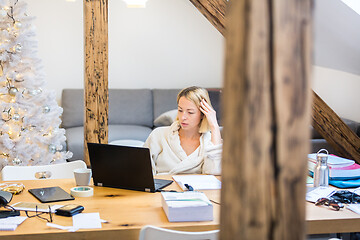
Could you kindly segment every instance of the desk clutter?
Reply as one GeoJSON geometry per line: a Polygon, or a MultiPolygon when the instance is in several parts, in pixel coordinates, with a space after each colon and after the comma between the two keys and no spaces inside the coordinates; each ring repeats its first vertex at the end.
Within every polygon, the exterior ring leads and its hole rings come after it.
{"type": "MultiPolygon", "coordinates": [[[[28,218],[39,219],[38,223],[48,227],[73,232],[79,229],[97,229],[102,228],[102,223],[110,223],[101,219],[99,212],[89,213],[85,212],[85,207],[81,205],[82,199],[93,196],[95,191],[103,192],[104,190],[109,193],[101,196],[117,196],[110,193],[117,191],[112,188],[106,187],[74,186],[78,182],[67,181],[66,186],[57,181],[53,181],[58,184],[53,184],[48,187],[47,184],[37,184],[39,180],[34,180],[35,187],[30,179],[26,184],[30,184],[25,188],[24,183],[10,183],[4,182],[1,186],[9,191],[3,193],[4,199],[2,206],[8,209],[2,211],[6,213],[1,220],[1,210],[0,213],[0,231],[13,231],[28,218]],[[14,203],[13,195],[23,195],[15,198],[15,203],[10,204],[11,199],[14,203]],[[21,191],[13,187],[23,186],[21,191]],[[61,218],[71,217],[70,221],[61,218]]],[[[214,189],[217,190],[221,188],[221,182],[214,175],[189,175],[172,176],[176,181],[178,186],[174,185],[170,190],[164,190],[160,193],[153,193],[145,192],[142,194],[153,194],[154,198],[161,199],[162,209],[157,213],[166,215],[169,222],[187,222],[214,221],[213,205],[204,192],[197,191],[201,189],[208,190],[214,189]]],[[[171,183],[173,180],[161,179],[171,183]]]]}
{"type": "MultiPolygon", "coordinates": [[[[327,160],[326,162],[328,170],[327,169],[328,180],[328,184],[335,186],[339,188],[349,188],[360,187],[360,165],[353,160],[344,158],[330,154],[326,155],[327,160]]],[[[308,165],[309,175],[314,177],[314,186],[317,185],[317,179],[320,179],[315,177],[316,173],[320,171],[315,169],[320,169],[319,164],[319,160],[325,158],[321,157],[319,159],[319,153],[323,150],[327,151],[324,149],[320,149],[318,153],[308,154],[308,165]]],[[[325,154],[321,154],[322,156],[325,154]]]]}
{"type": "Polygon", "coordinates": [[[339,190],[335,188],[331,187],[316,187],[307,192],[306,197],[307,201],[315,203],[316,206],[325,206],[333,210],[338,211],[346,207],[348,209],[360,215],[360,188],[349,190],[339,190]]]}

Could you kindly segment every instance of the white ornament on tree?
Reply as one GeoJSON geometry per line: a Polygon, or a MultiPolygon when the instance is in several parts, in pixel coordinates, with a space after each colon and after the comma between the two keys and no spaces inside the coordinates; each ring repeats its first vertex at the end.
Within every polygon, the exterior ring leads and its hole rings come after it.
{"type": "Polygon", "coordinates": [[[22,45],[20,44],[16,44],[14,47],[14,52],[19,52],[17,53],[21,52],[22,48],[22,45]]]}
{"type": "Polygon", "coordinates": [[[10,87],[8,91],[11,96],[15,96],[17,94],[18,90],[16,87],[10,87]]]}
{"type": "Polygon", "coordinates": [[[51,153],[55,153],[56,151],[56,146],[51,144],[50,146],[49,144],[49,150],[51,153]]]}
{"type": "Polygon", "coordinates": [[[20,165],[22,163],[21,159],[20,159],[16,157],[12,160],[12,163],[15,165],[20,165]]]}
{"type": "Polygon", "coordinates": [[[20,117],[20,115],[16,113],[14,115],[13,113],[12,119],[15,121],[19,121],[20,117]]]}
{"type": "Polygon", "coordinates": [[[3,9],[1,9],[0,12],[0,17],[4,17],[7,16],[7,12],[3,9]]]}
{"type": "Polygon", "coordinates": [[[44,106],[43,109],[44,114],[45,113],[49,113],[50,111],[50,107],[48,106],[44,106]]]}
{"type": "Polygon", "coordinates": [[[22,23],[18,21],[17,20],[14,24],[14,27],[19,30],[22,26],[22,23]]]}

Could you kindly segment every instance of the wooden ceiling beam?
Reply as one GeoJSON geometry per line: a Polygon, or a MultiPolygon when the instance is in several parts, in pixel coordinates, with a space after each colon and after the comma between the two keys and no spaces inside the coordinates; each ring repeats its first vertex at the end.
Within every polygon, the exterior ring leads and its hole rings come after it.
{"type": "Polygon", "coordinates": [[[359,163],[360,161],[360,139],[342,120],[317,94],[313,91],[313,106],[312,104],[313,112],[313,127],[328,141],[330,145],[344,157],[354,159],[359,163]]]}
{"type": "Polygon", "coordinates": [[[224,16],[227,1],[225,0],[190,0],[191,3],[200,11],[217,30],[223,35],[225,34],[225,28],[224,24],[225,20],[225,14],[224,16]]]}
{"type": "MultiPolygon", "coordinates": [[[[358,163],[360,163],[360,139],[342,120],[313,90],[313,120],[312,125],[328,142],[333,148],[339,152],[341,156],[348,158],[353,159],[358,163]]],[[[227,1],[225,0],[189,0],[212,24],[218,31],[226,37],[225,28],[225,12],[227,1]]]]}

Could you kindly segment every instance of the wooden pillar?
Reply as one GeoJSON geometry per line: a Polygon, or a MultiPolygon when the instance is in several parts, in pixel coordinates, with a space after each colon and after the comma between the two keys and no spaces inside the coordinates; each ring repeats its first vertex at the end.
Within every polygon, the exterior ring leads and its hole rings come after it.
{"type": "Polygon", "coordinates": [[[309,150],[309,131],[311,106],[310,73],[312,67],[311,60],[311,0],[241,0],[229,2],[227,10],[225,79],[223,95],[224,111],[224,134],[221,206],[221,227],[220,240],[245,239],[305,239],[305,181],[307,173],[307,154],[309,150]]]}
{"type": "MultiPolygon", "coordinates": [[[[336,114],[318,95],[313,92],[314,96],[313,113],[313,126],[332,146],[335,149],[341,154],[341,156],[353,159],[360,163],[360,139],[336,114]],[[337,132],[336,134],[332,134],[333,132],[337,132]]],[[[226,30],[225,25],[225,11],[227,3],[227,0],[189,0],[211,23],[218,31],[224,35],[226,30]]]]}
{"type": "Polygon", "coordinates": [[[85,107],[84,130],[84,160],[88,166],[90,165],[87,147],[87,142],[100,143],[107,143],[108,139],[108,0],[84,0],[84,26],[85,44],[85,64],[84,91],[85,107]]]}

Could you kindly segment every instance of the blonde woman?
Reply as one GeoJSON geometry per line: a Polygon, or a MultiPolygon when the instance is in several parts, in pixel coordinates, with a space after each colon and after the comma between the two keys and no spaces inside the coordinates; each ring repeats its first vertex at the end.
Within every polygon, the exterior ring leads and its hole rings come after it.
{"type": "Polygon", "coordinates": [[[193,86],[180,91],[177,97],[178,111],[176,120],[171,126],[165,127],[161,127],[154,129],[146,141],[144,145],[150,149],[153,170],[154,174],[176,174],[187,173],[200,174],[198,173],[219,175],[221,172],[222,141],[219,126],[216,117],[216,113],[211,104],[207,90],[203,88],[193,86]]]}

